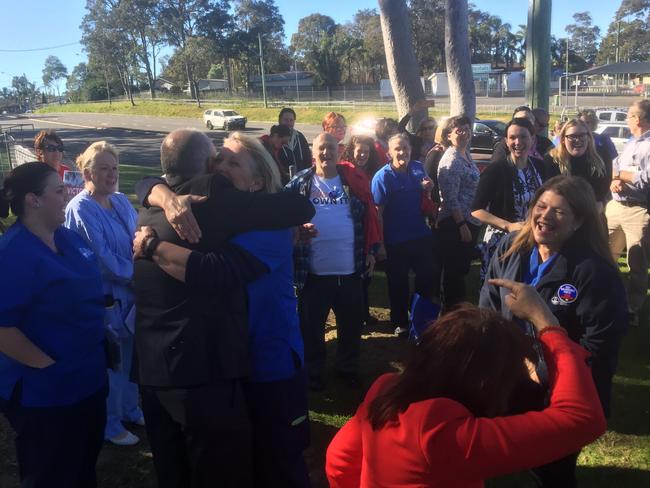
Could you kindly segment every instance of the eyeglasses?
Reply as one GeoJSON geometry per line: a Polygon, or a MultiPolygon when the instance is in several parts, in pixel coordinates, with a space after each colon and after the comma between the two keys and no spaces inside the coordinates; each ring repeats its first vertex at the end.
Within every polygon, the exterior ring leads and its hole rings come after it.
{"type": "Polygon", "coordinates": [[[42,150],[46,152],[56,152],[56,151],[60,152],[64,152],[64,146],[62,145],[46,145],[41,147],[41,151],[42,150]]]}
{"type": "Polygon", "coordinates": [[[577,142],[585,140],[588,136],[588,134],[586,133],[581,133],[579,134],[575,134],[565,135],[566,140],[567,139],[571,142],[577,142]]]}
{"type": "Polygon", "coordinates": [[[338,124],[336,125],[330,125],[329,128],[332,129],[337,130],[342,129],[346,129],[347,127],[348,126],[343,124],[343,125],[338,124]]]}

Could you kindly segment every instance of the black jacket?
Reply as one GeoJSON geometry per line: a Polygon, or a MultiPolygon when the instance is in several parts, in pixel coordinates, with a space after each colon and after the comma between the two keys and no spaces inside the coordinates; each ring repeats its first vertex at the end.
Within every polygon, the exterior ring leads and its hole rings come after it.
{"type": "MultiPolygon", "coordinates": [[[[472,207],[472,211],[482,209],[486,209],[494,215],[510,222],[515,222],[515,209],[513,189],[513,183],[516,176],[516,167],[505,158],[489,164],[481,174],[472,207]]],[[[530,160],[543,182],[554,176],[553,171],[548,163],[531,158],[530,160]]]]}
{"type": "MultiPolygon", "coordinates": [[[[609,414],[612,378],[616,369],[620,342],[628,326],[627,302],[623,283],[617,270],[604,259],[579,242],[580,237],[576,235],[575,243],[568,243],[557,256],[551,267],[535,287],[562,326],[566,329],[570,338],[579,343],[592,354],[592,373],[605,413],[609,414]],[[560,299],[560,287],[568,285],[567,290],[575,290],[575,299],[560,299]]],[[[502,239],[490,263],[479,301],[479,306],[499,311],[505,318],[512,318],[512,314],[505,304],[505,297],[509,292],[504,288],[499,288],[488,283],[488,279],[499,277],[522,282],[529,268],[529,253],[516,253],[502,261],[502,257],[509,248],[516,233],[512,233],[502,239]]]]}
{"type": "MultiPolygon", "coordinates": [[[[605,161],[605,174],[601,176],[596,176],[591,174],[591,165],[585,156],[580,157],[571,157],[571,175],[581,177],[589,183],[593,190],[597,201],[601,202],[605,204],[611,197],[609,187],[610,187],[612,172],[612,162],[609,158],[609,165],[605,161]]],[[[559,166],[550,154],[547,154],[544,159],[550,170],[553,177],[561,174],[559,166]]]]}
{"type": "Polygon", "coordinates": [[[296,165],[296,172],[312,167],[312,154],[305,136],[300,132],[294,129],[298,141],[293,150],[293,151],[287,146],[285,146],[279,151],[278,158],[281,164],[287,168],[292,165],[296,165]]]}
{"type": "MultiPolygon", "coordinates": [[[[285,228],[310,221],[314,214],[313,206],[305,197],[289,193],[267,194],[241,192],[234,189],[228,180],[219,175],[206,175],[171,187],[178,194],[208,195],[208,200],[192,208],[204,236],[195,248],[199,251],[220,253],[223,274],[215,278],[221,280],[221,293],[192,289],[168,275],[150,260],[137,259],[134,268],[136,307],[135,355],[133,371],[134,380],[142,385],[162,387],[188,387],[202,385],[225,379],[246,377],[249,365],[247,350],[247,308],[245,284],[268,270],[252,256],[236,246],[227,245],[226,241],[234,235],[254,229],[285,228]]],[[[150,225],[157,231],[161,239],[185,247],[193,247],[180,240],[165,218],[163,211],[157,208],[141,209],[138,225],[150,225]]],[[[151,179],[143,187],[150,187],[161,180],[151,179]]],[[[189,259],[198,258],[193,253],[189,259]]]]}

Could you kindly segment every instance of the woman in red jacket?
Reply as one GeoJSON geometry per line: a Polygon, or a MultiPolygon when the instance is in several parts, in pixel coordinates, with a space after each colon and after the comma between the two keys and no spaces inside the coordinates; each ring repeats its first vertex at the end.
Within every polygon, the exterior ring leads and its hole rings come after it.
{"type": "Polygon", "coordinates": [[[402,373],[384,375],[375,382],[353,418],[337,433],[327,451],[326,473],[332,488],[357,487],[482,487],[484,479],[545,464],[575,451],[599,437],[606,430],[606,423],[586,360],[587,352],[568,338],[533,287],[507,280],[492,280],[493,284],[510,289],[509,308],[518,316],[534,324],[550,370],[551,386],[550,406],[543,410],[508,416],[516,388],[529,379],[534,356],[531,344],[515,324],[487,310],[467,305],[447,314],[428,329],[402,373]]]}

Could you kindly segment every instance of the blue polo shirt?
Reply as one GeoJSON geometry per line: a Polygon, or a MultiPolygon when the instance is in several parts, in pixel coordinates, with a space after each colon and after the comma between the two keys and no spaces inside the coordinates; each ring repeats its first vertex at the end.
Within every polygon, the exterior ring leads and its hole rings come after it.
{"type": "Polygon", "coordinates": [[[269,273],[248,285],[249,311],[249,352],[251,359],[251,380],[265,382],[284,380],[291,378],[296,374],[297,366],[302,366],[304,359],[304,350],[297,312],[297,304],[293,284],[293,238],[291,230],[285,230],[249,232],[236,237],[231,241],[252,254],[269,268],[269,273]]]}
{"type": "Polygon", "coordinates": [[[372,182],[372,192],[375,203],[384,207],[383,214],[384,243],[388,245],[398,244],[431,235],[431,231],[427,225],[421,210],[422,188],[422,181],[427,175],[421,162],[417,161],[409,161],[406,172],[396,172],[389,163],[385,165],[374,175],[372,182]]]}
{"type": "Polygon", "coordinates": [[[27,407],[47,407],[71,405],[97,392],[106,382],[106,369],[104,347],[104,305],[102,283],[99,266],[93,253],[76,233],[62,227],[55,231],[54,238],[59,252],[55,253],[18,221],[0,239],[0,268],[2,275],[0,282],[0,327],[15,327],[56,362],[44,370],[28,367],[0,353],[0,398],[9,399],[16,384],[22,380],[21,405],[27,407]]]}

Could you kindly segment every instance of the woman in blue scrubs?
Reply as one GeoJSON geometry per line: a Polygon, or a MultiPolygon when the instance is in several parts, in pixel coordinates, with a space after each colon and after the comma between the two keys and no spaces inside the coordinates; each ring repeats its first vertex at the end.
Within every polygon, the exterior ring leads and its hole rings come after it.
{"type": "Polygon", "coordinates": [[[22,487],[83,488],[96,486],[95,464],[102,445],[105,420],[106,366],[104,347],[104,305],[100,270],[94,253],[76,233],[64,228],[65,192],[61,179],[51,167],[35,162],[22,165],[13,170],[6,180],[2,196],[8,201],[17,221],[0,239],[0,266],[3,278],[0,282],[0,376],[0,410],[7,418],[16,434],[16,448],[22,487]]]}
{"type": "Polygon", "coordinates": [[[140,439],[124,427],[123,421],[144,425],[144,417],[138,403],[138,386],[129,380],[133,352],[134,326],[134,295],[132,286],[133,270],[132,239],[136,228],[137,214],[124,194],[117,192],[118,172],[118,154],[115,147],[104,141],[92,143],[77,159],[77,166],[83,174],[86,188],[72,199],[67,205],[65,226],[79,234],[98,258],[101,269],[105,296],[110,296],[113,305],[106,310],[108,338],[119,352],[108,372],[110,388],[107,403],[107,421],[104,438],[116,445],[134,445],[140,439]]]}

